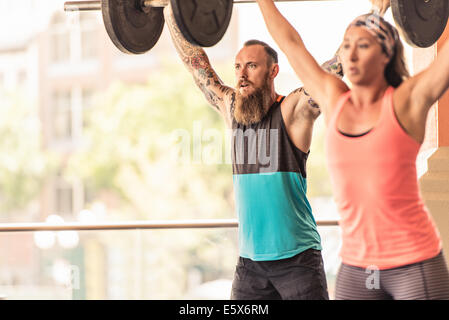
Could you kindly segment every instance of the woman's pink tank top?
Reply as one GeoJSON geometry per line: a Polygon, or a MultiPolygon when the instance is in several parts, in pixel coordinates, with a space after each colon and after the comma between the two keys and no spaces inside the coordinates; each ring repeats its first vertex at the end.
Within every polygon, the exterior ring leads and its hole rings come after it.
{"type": "Polygon", "coordinates": [[[380,117],[376,126],[368,133],[359,137],[348,137],[338,132],[337,121],[343,107],[350,97],[351,90],[342,95],[330,120],[326,134],[326,144],[327,162],[331,178],[335,198],[341,218],[342,241],[341,256],[343,263],[364,268],[375,265],[379,270],[392,268],[417,262],[433,257],[441,251],[442,245],[438,231],[431,216],[425,206],[420,193],[416,168],[416,159],[421,145],[407,134],[397,120],[393,106],[393,97],[394,87],[389,87],[384,95],[380,117]]]}

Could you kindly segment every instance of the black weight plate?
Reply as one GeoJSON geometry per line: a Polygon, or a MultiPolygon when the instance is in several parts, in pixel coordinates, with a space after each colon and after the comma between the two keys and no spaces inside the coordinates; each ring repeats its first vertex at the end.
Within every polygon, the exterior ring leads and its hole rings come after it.
{"type": "Polygon", "coordinates": [[[112,41],[118,49],[125,53],[134,54],[141,54],[146,52],[152,48],[158,41],[162,32],[165,22],[163,14],[163,8],[148,8],[143,11],[140,7],[140,0],[102,0],[102,12],[104,24],[108,34],[112,41]]]}
{"type": "Polygon", "coordinates": [[[445,28],[448,20],[449,12],[449,0],[391,0],[391,6],[395,22],[400,27],[402,35],[410,45],[423,48],[431,46],[439,39],[445,28]]]}
{"type": "Polygon", "coordinates": [[[233,4],[233,0],[171,0],[171,5],[176,22],[179,28],[186,40],[195,45],[206,47],[211,47],[220,41],[224,35],[229,25],[232,14],[233,4]]]}

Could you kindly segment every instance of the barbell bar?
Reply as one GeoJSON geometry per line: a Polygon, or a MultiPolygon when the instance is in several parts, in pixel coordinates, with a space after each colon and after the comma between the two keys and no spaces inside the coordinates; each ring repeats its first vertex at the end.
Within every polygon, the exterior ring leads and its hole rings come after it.
{"type": "MultiPolygon", "coordinates": [[[[93,1],[69,1],[64,3],[64,11],[82,11],[101,10],[101,0],[95,0],[93,1]]],[[[145,0],[141,1],[142,8],[149,7],[163,7],[167,6],[167,5],[170,0],[145,0]]],[[[257,0],[233,0],[233,4],[242,4],[255,3],[257,0]]],[[[288,2],[309,1],[330,1],[328,0],[273,0],[276,2],[288,2]]]]}
{"type": "MultiPolygon", "coordinates": [[[[162,32],[164,24],[163,8],[168,5],[170,0],[98,0],[94,1],[73,1],[65,2],[64,11],[84,11],[101,10],[105,27],[110,38],[117,48],[123,52],[131,54],[139,54],[144,53],[151,49],[158,41],[162,32]]],[[[256,0],[195,0],[171,1],[174,15],[177,24],[184,37],[193,44],[204,47],[211,47],[220,41],[224,35],[230,22],[234,3],[252,3],[256,0]]],[[[305,1],[326,1],[324,0],[276,0],[280,2],[305,1]]]]}
{"type": "MultiPolygon", "coordinates": [[[[109,36],[118,49],[126,53],[135,54],[145,53],[153,47],[159,39],[164,26],[163,8],[171,2],[175,20],[184,37],[193,44],[204,47],[211,47],[220,41],[228,28],[232,14],[233,4],[246,3],[255,3],[255,0],[100,0],[94,1],[69,1],[64,4],[64,11],[80,11],[101,10],[105,27],[109,36]]],[[[402,35],[409,44],[416,47],[428,47],[437,41],[445,29],[449,15],[449,0],[390,0],[394,20],[402,35]]],[[[327,0],[273,0],[277,2],[322,1],[327,0]]]]}

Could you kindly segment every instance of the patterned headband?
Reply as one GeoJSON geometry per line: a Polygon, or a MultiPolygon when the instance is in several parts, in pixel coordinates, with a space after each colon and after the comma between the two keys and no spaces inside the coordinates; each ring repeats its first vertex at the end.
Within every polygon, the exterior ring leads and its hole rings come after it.
{"type": "Polygon", "coordinates": [[[394,54],[396,42],[400,39],[397,31],[395,27],[394,27],[380,16],[376,14],[366,14],[360,16],[355,19],[351,23],[348,28],[355,26],[359,27],[363,27],[374,36],[374,37],[380,44],[383,50],[389,58],[392,58],[394,54]]]}

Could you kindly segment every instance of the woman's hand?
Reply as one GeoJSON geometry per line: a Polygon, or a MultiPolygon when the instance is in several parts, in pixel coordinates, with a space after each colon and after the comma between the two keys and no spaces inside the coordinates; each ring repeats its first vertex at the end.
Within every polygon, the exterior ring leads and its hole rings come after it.
{"type": "Polygon", "coordinates": [[[370,0],[371,4],[372,2],[373,11],[377,13],[381,16],[384,16],[385,13],[390,6],[390,0],[370,0]]]}

